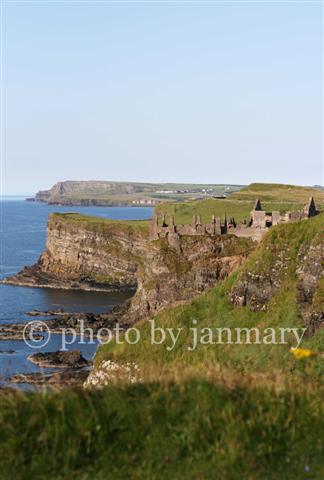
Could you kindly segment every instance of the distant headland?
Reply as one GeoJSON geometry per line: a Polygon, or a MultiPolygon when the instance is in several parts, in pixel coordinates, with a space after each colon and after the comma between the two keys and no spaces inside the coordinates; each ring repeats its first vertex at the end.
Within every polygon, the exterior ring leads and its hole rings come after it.
{"type": "Polygon", "coordinates": [[[220,184],[196,184],[174,183],[149,183],[127,182],[103,181],[63,181],[55,184],[51,189],[39,191],[34,198],[27,198],[28,201],[38,201],[53,205],[98,206],[155,206],[160,203],[168,201],[179,202],[197,200],[207,198],[226,198],[228,195],[241,189],[244,185],[220,184]]]}

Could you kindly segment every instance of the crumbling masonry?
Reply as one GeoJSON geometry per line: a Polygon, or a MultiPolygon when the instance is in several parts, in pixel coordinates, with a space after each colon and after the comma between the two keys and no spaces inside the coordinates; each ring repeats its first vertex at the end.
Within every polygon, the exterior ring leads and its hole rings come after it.
{"type": "Polygon", "coordinates": [[[210,223],[202,224],[200,215],[194,215],[193,219],[191,224],[185,224],[175,225],[174,216],[170,216],[167,224],[165,214],[154,215],[151,221],[150,228],[150,239],[155,240],[162,238],[167,238],[169,245],[177,249],[179,248],[179,237],[186,235],[192,236],[203,235],[212,236],[216,235],[231,234],[241,237],[251,238],[259,242],[268,229],[272,226],[282,223],[286,223],[291,221],[302,220],[312,217],[318,214],[313,197],[311,197],[303,210],[299,211],[288,212],[282,216],[279,211],[267,212],[262,210],[261,202],[258,198],[251,213],[250,221],[239,224],[232,217],[228,223],[225,215],[223,223],[220,218],[213,215],[210,223]]]}

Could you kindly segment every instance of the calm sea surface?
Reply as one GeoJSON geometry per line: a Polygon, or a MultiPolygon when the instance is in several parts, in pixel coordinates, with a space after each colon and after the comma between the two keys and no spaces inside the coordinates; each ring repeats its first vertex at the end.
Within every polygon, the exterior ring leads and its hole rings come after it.
{"type": "MultiPolygon", "coordinates": [[[[45,247],[47,218],[50,212],[74,212],[114,219],[134,220],[139,219],[149,219],[152,215],[152,207],[71,207],[49,206],[36,202],[27,202],[20,198],[4,198],[0,202],[1,211],[0,242],[0,262],[1,266],[0,277],[3,278],[18,272],[25,266],[34,264],[45,247]]],[[[37,309],[42,311],[61,308],[68,312],[106,312],[125,299],[125,294],[112,294],[105,292],[94,292],[39,288],[29,288],[14,286],[0,285],[0,324],[27,321],[33,320],[25,314],[28,310],[37,309]]],[[[22,341],[0,341],[0,378],[17,373],[26,373],[40,371],[38,367],[27,360],[28,355],[35,352],[22,341]]],[[[92,358],[96,345],[79,345],[75,343],[70,348],[78,348],[86,358],[92,358]]],[[[44,350],[39,351],[57,351],[60,347],[60,336],[54,334],[44,350]]]]}

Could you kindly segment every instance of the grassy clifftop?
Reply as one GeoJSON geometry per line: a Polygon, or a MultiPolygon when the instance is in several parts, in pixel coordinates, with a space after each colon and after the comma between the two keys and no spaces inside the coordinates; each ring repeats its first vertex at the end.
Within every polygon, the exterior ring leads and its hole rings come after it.
{"type": "Polygon", "coordinates": [[[219,199],[211,198],[183,203],[167,203],[159,204],[155,209],[156,212],[160,212],[169,215],[174,215],[177,223],[182,224],[191,223],[193,215],[200,214],[203,222],[210,222],[212,214],[223,218],[226,213],[227,218],[234,217],[238,221],[245,219],[249,219],[256,197],[261,199],[263,209],[267,211],[278,211],[282,214],[288,211],[293,211],[302,209],[307,202],[310,196],[314,196],[318,209],[324,210],[324,191],[304,187],[276,184],[268,184],[254,183],[237,192],[233,193],[226,199],[219,199]]]}
{"type": "Polygon", "coordinates": [[[135,233],[144,235],[148,233],[149,221],[144,220],[140,221],[136,221],[114,220],[92,216],[83,215],[76,213],[54,213],[49,216],[49,224],[56,222],[60,223],[67,228],[70,227],[82,228],[94,231],[106,232],[119,230],[130,234],[135,233]]]}
{"type": "MultiPolygon", "coordinates": [[[[225,213],[228,218],[234,217],[239,222],[250,217],[250,213],[253,208],[255,201],[243,200],[233,199],[230,197],[227,199],[220,199],[208,198],[204,200],[182,203],[166,203],[158,205],[154,211],[158,213],[163,213],[167,215],[174,215],[176,223],[181,224],[186,224],[191,223],[193,216],[199,214],[203,222],[210,222],[213,214],[224,219],[225,213]]],[[[268,211],[277,210],[282,214],[288,211],[298,210],[304,207],[304,203],[282,202],[279,203],[272,201],[263,202],[261,196],[262,205],[263,209],[268,211]]]]}

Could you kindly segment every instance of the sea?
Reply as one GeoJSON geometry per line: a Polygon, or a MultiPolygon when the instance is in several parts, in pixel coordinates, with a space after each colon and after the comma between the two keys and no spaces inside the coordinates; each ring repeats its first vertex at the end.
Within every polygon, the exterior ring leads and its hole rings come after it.
{"type": "MultiPolygon", "coordinates": [[[[46,227],[48,215],[53,212],[74,212],[106,218],[120,220],[142,220],[151,218],[153,209],[149,207],[92,207],[50,206],[43,203],[26,201],[24,197],[3,197],[0,201],[0,263],[1,267],[0,274],[1,279],[16,273],[25,266],[35,264],[45,247],[46,235],[46,227]]],[[[100,313],[110,311],[114,306],[123,302],[128,296],[124,293],[114,293],[44,288],[35,288],[5,285],[0,285],[0,324],[28,322],[34,319],[26,315],[27,311],[36,310],[45,311],[62,309],[67,312],[87,312],[100,313]]],[[[15,341],[0,341],[0,384],[5,384],[7,378],[13,374],[39,372],[40,368],[26,358],[32,353],[36,353],[34,348],[29,347],[23,340],[15,341]]],[[[80,350],[85,358],[92,359],[98,345],[89,343],[81,344],[77,340],[67,348],[80,350]]],[[[50,352],[59,350],[62,344],[60,335],[52,335],[45,348],[36,350],[50,352]]],[[[41,369],[45,374],[53,369],[41,369]]],[[[20,388],[28,388],[25,384],[20,388]]],[[[42,320],[41,316],[36,318],[42,320]]]]}

